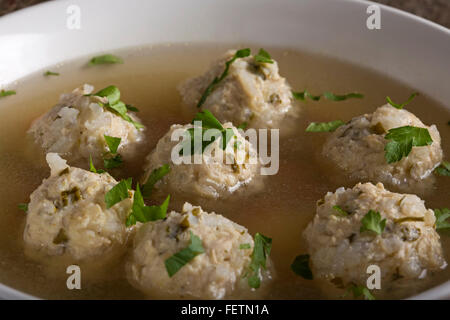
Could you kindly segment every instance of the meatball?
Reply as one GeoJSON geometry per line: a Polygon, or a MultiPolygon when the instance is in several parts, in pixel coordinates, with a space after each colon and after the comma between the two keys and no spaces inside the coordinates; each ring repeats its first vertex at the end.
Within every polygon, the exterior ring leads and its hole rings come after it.
{"type": "Polygon", "coordinates": [[[336,283],[365,285],[368,277],[366,270],[369,265],[377,265],[381,270],[381,281],[385,283],[401,279],[405,281],[425,277],[428,270],[434,272],[446,267],[439,236],[435,229],[435,217],[433,211],[424,207],[424,201],[415,195],[394,193],[385,189],[383,184],[359,183],[352,189],[338,188],[334,194],[330,192],[321,200],[317,204],[316,214],[313,221],[309,224],[304,233],[311,258],[312,269],[315,277],[329,279],[336,283]],[[371,210],[379,213],[381,218],[386,220],[384,230],[380,235],[372,231],[361,230],[362,219],[371,210]],[[342,214],[341,210],[345,210],[346,214],[342,214]]]}
{"type": "Polygon", "coordinates": [[[262,186],[261,176],[259,172],[261,166],[255,149],[231,123],[224,123],[223,128],[232,128],[234,135],[223,152],[224,158],[220,157],[215,152],[221,150],[222,139],[217,139],[206,148],[201,156],[201,163],[194,163],[194,156],[188,155],[183,155],[183,162],[176,164],[172,161],[172,151],[179,142],[170,140],[175,130],[185,131],[195,126],[193,125],[172,125],[168,133],[160,139],[155,148],[148,156],[144,177],[141,182],[145,183],[153,170],[158,168],[165,164],[170,164],[171,170],[162,180],[160,188],[166,188],[169,192],[173,192],[193,195],[211,198],[226,197],[243,186],[251,183],[252,191],[259,190],[262,186]]]}
{"type": "MultiPolygon", "coordinates": [[[[225,122],[229,121],[239,125],[245,122],[252,128],[280,128],[280,123],[293,108],[293,100],[291,88],[285,79],[279,75],[278,65],[276,61],[272,63],[257,63],[252,55],[245,58],[239,58],[230,65],[228,74],[215,88],[207,98],[202,107],[211,111],[220,121],[225,122]]],[[[230,60],[236,51],[231,49],[222,58],[215,62],[205,74],[185,81],[178,88],[185,104],[189,106],[196,106],[205,90],[215,77],[219,77],[224,70],[226,61],[230,60]]]]}
{"type": "Polygon", "coordinates": [[[80,260],[123,252],[127,238],[127,232],[125,221],[132,208],[132,199],[126,199],[107,209],[105,202],[105,194],[118,183],[107,173],[99,174],[68,166],[65,161],[56,154],[50,152],[46,157],[51,170],[51,175],[31,194],[24,233],[25,244],[30,248],[50,256],[59,256],[63,255],[80,260]]]}
{"type": "MultiPolygon", "coordinates": [[[[245,277],[250,263],[254,241],[245,228],[217,214],[204,212],[200,207],[185,203],[181,214],[173,211],[168,215],[166,219],[144,224],[137,232],[131,257],[127,265],[127,272],[130,282],[137,288],[149,295],[167,298],[192,298],[215,299],[242,296],[243,292],[251,293],[245,277]],[[170,278],[165,266],[165,260],[188,246],[192,234],[200,238],[204,251],[182,267],[170,278]],[[245,249],[240,246],[245,245],[245,249]]],[[[270,267],[260,273],[263,288],[270,277],[270,267]]]]}
{"type": "MultiPolygon", "coordinates": [[[[82,162],[92,156],[95,161],[101,158],[104,153],[109,151],[104,135],[121,138],[118,152],[125,157],[132,154],[134,147],[145,138],[141,129],[137,129],[131,122],[104,108],[100,104],[105,103],[105,98],[92,95],[93,87],[86,84],[70,93],[61,95],[59,103],[48,112],[33,122],[29,132],[34,138],[36,143],[42,147],[45,153],[52,152],[69,157],[75,163],[82,162]]],[[[132,120],[139,121],[135,115],[128,113],[132,120]]]]}
{"type": "Polygon", "coordinates": [[[350,174],[353,178],[375,182],[381,182],[402,187],[413,186],[428,176],[441,163],[443,156],[443,152],[441,148],[441,138],[435,125],[429,126],[424,125],[414,114],[405,110],[397,109],[389,105],[384,105],[371,114],[367,114],[354,118],[345,125],[338,128],[328,139],[323,147],[323,154],[330,159],[341,169],[350,174]],[[427,128],[433,141],[431,145],[420,147],[413,147],[409,155],[394,163],[386,163],[384,147],[389,142],[385,138],[388,130],[404,126],[411,126],[427,128]]]}

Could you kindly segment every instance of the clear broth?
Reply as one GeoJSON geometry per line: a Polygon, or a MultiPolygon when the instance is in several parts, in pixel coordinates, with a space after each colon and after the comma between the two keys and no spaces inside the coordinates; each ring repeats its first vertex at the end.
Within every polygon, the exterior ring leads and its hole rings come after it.
{"type": "MultiPolygon", "coordinates": [[[[183,109],[176,87],[183,79],[203,73],[212,61],[229,48],[243,46],[212,46],[179,44],[127,49],[115,53],[125,58],[125,64],[104,66],[87,67],[88,57],[49,68],[60,73],[59,77],[44,77],[41,72],[19,81],[15,87],[17,95],[0,100],[0,182],[0,282],[38,297],[56,299],[138,299],[146,297],[127,283],[124,270],[125,257],[111,266],[107,273],[89,272],[85,278],[82,272],[82,290],[68,290],[66,286],[67,275],[65,271],[68,264],[60,263],[50,268],[31,260],[25,255],[22,237],[26,215],[17,208],[17,203],[29,202],[29,196],[50,173],[42,153],[25,134],[32,121],[56,104],[61,93],[68,92],[85,83],[92,84],[98,89],[114,84],[121,90],[123,100],[139,108],[139,116],[147,127],[147,140],[134,161],[125,165],[122,171],[114,172],[117,179],[132,176],[136,180],[141,176],[144,159],[173,123],[189,123],[196,111],[183,109]]],[[[289,268],[296,255],[307,252],[302,232],[315,214],[316,201],[329,191],[333,191],[342,186],[351,187],[358,182],[339,175],[335,169],[323,162],[319,154],[326,134],[308,134],[303,131],[310,121],[350,120],[354,116],[371,112],[385,103],[385,96],[389,95],[396,101],[405,101],[413,89],[375,72],[323,56],[276,48],[266,48],[279,63],[281,75],[287,78],[293,88],[318,93],[329,91],[340,93],[357,91],[365,94],[364,99],[353,99],[341,102],[319,101],[307,101],[302,110],[295,133],[280,140],[280,169],[278,174],[267,178],[264,192],[249,196],[241,195],[222,201],[178,197],[171,202],[171,209],[179,211],[184,201],[200,205],[207,211],[215,211],[248,228],[252,234],[260,232],[273,238],[272,259],[278,273],[267,299],[296,299],[339,298],[343,291],[317,280],[309,281],[296,276],[289,268]]],[[[437,125],[441,135],[445,154],[449,154],[450,128],[447,123],[450,118],[450,111],[427,96],[421,94],[406,108],[418,116],[424,123],[437,125]]],[[[443,271],[400,290],[384,293],[378,298],[403,298],[450,279],[450,267],[443,271]]],[[[450,178],[438,177],[434,188],[421,195],[429,208],[448,207],[448,197],[442,196],[450,193],[450,178]]],[[[450,236],[441,235],[447,262],[450,258],[450,236]]]]}

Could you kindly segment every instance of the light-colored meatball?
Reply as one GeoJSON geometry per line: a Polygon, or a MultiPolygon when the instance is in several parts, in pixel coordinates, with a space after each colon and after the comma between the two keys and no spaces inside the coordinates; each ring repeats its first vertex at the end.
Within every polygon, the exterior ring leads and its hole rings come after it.
{"type": "MultiPolygon", "coordinates": [[[[272,63],[257,63],[253,56],[236,59],[230,66],[228,75],[219,83],[207,98],[202,107],[211,111],[222,122],[230,121],[237,126],[246,121],[251,128],[280,128],[280,123],[293,108],[294,103],[291,88],[285,79],[279,75],[278,65],[276,61],[272,63]]],[[[225,62],[231,59],[236,51],[231,49],[224,56],[214,63],[206,73],[198,77],[186,80],[179,87],[179,91],[186,105],[195,107],[200,99],[204,91],[215,77],[219,77],[225,69],[225,62]]]]}
{"type": "Polygon", "coordinates": [[[66,255],[78,260],[115,254],[124,250],[127,237],[127,232],[125,221],[132,208],[132,193],[129,198],[107,209],[105,202],[105,194],[118,182],[107,173],[99,174],[68,166],[64,160],[54,153],[49,153],[46,158],[51,170],[51,175],[31,194],[24,233],[25,244],[30,248],[45,255],[56,256],[66,255]]]}
{"type": "MultiPolygon", "coordinates": [[[[70,159],[71,163],[77,163],[88,159],[92,156],[94,161],[100,159],[104,153],[109,151],[104,135],[121,138],[121,141],[118,152],[125,157],[132,154],[135,146],[145,138],[142,129],[138,130],[133,124],[101,106],[99,103],[105,103],[105,98],[92,95],[94,88],[86,84],[69,94],[62,94],[59,103],[48,112],[33,122],[29,131],[34,137],[36,143],[41,146],[45,153],[52,152],[57,153],[70,159]]],[[[140,121],[133,113],[128,113],[133,120],[140,121]]]]}
{"type": "Polygon", "coordinates": [[[193,125],[172,125],[168,133],[160,139],[155,148],[148,156],[145,168],[145,175],[141,182],[145,183],[153,170],[158,168],[165,164],[170,164],[171,170],[160,182],[159,188],[166,188],[168,192],[175,192],[212,198],[225,197],[234,192],[244,185],[249,185],[253,191],[262,188],[262,177],[260,173],[261,165],[255,149],[239,132],[231,123],[224,123],[223,128],[232,128],[234,136],[228,144],[224,152],[225,159],[216,155],[215,151],[221,151],[222,139],[217,139],[207,147],[201,155],[201,163],[194,163],[194,157],[188,154],[183,156],[185,163],[175,164],[172,160],[172,151],[179,141],[170,141],[175,130],[187,130],[194,127],[193,125]]]}
{"type": "Polygon", "coordinates": [[[361,116],[355,118],[332,133],[323,147],[323,155],[330,159],[353,178],[407,187],[416,184],[427,177],[442,161],[443,153],[441,147],[441,138],[435,125],[426,126],[413,114],[404,109],[400,110],[387,104],[377,109],[374,113],[361,116]],[[396,162],[389,164],[385,158],[385,145],[389,142],[385,138],[388,130],[405,126],[427,128],[433,141],[431,145],[420,147],[413,147],[409,155],[396,162]]]}
{"type": "MultiPolygon", "coordinates": [[[[168,215],[166,219],[144,224],[138,231],[134,240],[134,246],[131,259],[127,265],[127,272],[130,282],[137,288],[149,295],[165,298],[192,298],[219,299],[243,295],[252,291],[248,286],[245,276],[251,260],[251,255],[254,243],[252,236],[248,233],[247,229],[217,214],[204,212],[200,207],[185,203],[181,214],[173,211],[168,215]],[[200,238],[204,251],[182,267],[170,278],[165,266],[165,261],[172,256],[189,245],[191,233],[200,238]],[[247,249],[241,249],[241,245],[246,245],[247,249]]],[[[270,278],[269,267],[260,274],[263,287],[270,278]]],[[[263,288],[254,290],[258,291],[263,288]]]]}
{"type": "Polygon", "coordinates": [[[346,284],[353,283],[365,286],[368,275],[365,271],[369,265],[377,265],[381,268],[382,283],[403,279],[405,281],[426,277],[427,272],[434,272],[446,267],[439,236],[435,229],[435,217],[433,211],[424,207],[424,201],[415,195],[394,193],[384,189],[383,184],[359,183],[353,189],[338,188],[335,193],[329,192],[324,199],[318,201],[315,218],[308,226],[304,233],[311,258],[312,269],[315,277],[332,280],[346,284]],[[379,212],[382,219],[386,219],[385,228],[381,235],[371,231],[360,232],[363,218],[370,210],[379,212]],[[338,206],[349,214],[346,216],[340,214],[333,206],[338,206]]]}

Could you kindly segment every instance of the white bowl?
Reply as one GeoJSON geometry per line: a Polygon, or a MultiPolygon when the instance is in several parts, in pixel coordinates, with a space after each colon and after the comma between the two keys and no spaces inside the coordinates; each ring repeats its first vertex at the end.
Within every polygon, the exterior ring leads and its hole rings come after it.
{"type": "MultiPolygon", "coordinates": [[[[450,94],[448,87],[448,78],[450,67],[450,30],[413,15],[381,5],[381,30],[369,30],[365,24],[369,15],[366,11],[371,2],[351,0],[233,0],[216,1],[194,0],[187,1],[161,0],[69,0],[60,0],[37,5],[0,18],[0,88],[14,82],[27,75],[51,65],[85,55],[127,47],[152,44],[196,42],[203,43],[254,43],[291,48],[324,54],[375,70],[416,88],[429,95],[442,104],[449,106],[450,94]],[[80,7],[81,29],[69,29],[66,24],[72,4],[80,7]]],[[[414,297],[421,299],[450,298],[450,280],[443,284],[414,297]]],[[[30,296],[0,285],[0,298],[30,298],[30,296]]]]}

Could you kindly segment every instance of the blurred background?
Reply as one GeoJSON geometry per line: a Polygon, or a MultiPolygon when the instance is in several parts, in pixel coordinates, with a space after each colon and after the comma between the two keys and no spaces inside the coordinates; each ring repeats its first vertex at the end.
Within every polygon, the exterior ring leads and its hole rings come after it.
{"type": "MultiPolygon", "coordinates": [[[[450,29],[450,0],[374,0],[374,2],[385,4],[414,14],[435,22],[444,26],[450,29]]],[[[13,11],[32,5],[49,0],[0,0],[0,16],[13,11]]]]}

